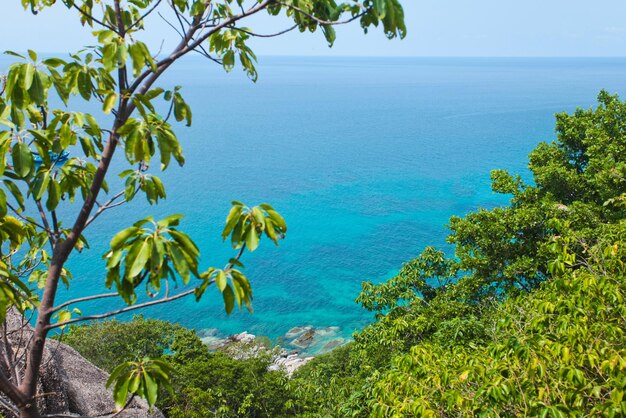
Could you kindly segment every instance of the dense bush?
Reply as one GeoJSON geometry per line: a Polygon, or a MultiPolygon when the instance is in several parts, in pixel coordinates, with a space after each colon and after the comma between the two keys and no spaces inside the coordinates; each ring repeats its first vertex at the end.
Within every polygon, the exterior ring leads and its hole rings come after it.
{"type": "MultiPolygon", "coordinates": [[[[370,388],[370,405],[373,416],[463,416],[487,414],[514,416],[566,416],[596,415],[623,416],[626,412],[626,403],[623,399],[626,382],[626,317],[624,263],[626,251],[622,241],[607,242],[601,263],[597,259],[584,268],[568,272],[529,294],[509,299],[495,309],[498,319],[495,331],[489,343],[484,345],[468,344],[451,339],[446,343],[435,338],[414,346],[408,353],[394,357],[391,369],[384,373],[370,388]],[[609,258],[621,265],[618,269],[606,269],[609,258]]],[[[626,236],[626,222],[621,227],[621,236],[626,236]]]]}
{"type": "Polygon", "coordinates": [[[119,364],[126,361],[136,361],[146,356],[157,359],[170,349],[176,338],[195,335],[194,332],[179,325],[159,320],[147,319],[140,315],[127,322],[121,322],[117,320],[94,322],[87,326],[70,326],[68,332],[62,337],[62,341],[72,346],[90,361],[106,371],[110,372],[119,364]]]}

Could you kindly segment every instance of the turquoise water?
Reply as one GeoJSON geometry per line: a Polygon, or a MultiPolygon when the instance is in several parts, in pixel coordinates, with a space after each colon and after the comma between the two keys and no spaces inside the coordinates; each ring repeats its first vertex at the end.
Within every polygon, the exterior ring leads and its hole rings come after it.
{"type": "MultiPolygon", "coordinates": [[[[416,256],[425,245],[445,246],[445,224],[450,216],[506,203],[507,199],[490,192],[489,171],[498,167],[526,174],[526,156],[539,141],[554,139],[554,113],[593,105],[601,87],[618,93],[626,90],[626,59],[457,59],[281,58],[269,57],[260,59],[260,81],[255,85],[238,73],[227,75],[214,65],[195,58],[182,63],[164,80],[163,86],[184,85],[183,94],[194,109],[194,126],[178,130],[188,161],[183,169],[174,167],[162,176],[168,190],[168,200],[151,209],[141,201],[112,211],[93,224],[89,236],[92,249],[75,256],[70,264],[75,275],[71,291],[63,291],[62,299],[102,291],[104,279],[102,256],[112,234],[151,212],[158,216],[173,213],[187,214],[182,226],[202,248],[202,267],[223,266],[233,252],[219,237],[232,199],[254,204],[268,201],[285,216],[290,230],[278,249],[270,242],[263,242],[257,253],[245,255],[246,271],[253,284],[255,313],[238,312],[226,317],[218,291],[211,288],[199,304],[190,299],[145,310],[146,315],[171,320],[196,329],[215,328],[226,334],[245,331],[277,338],[294,326],[339,326],[344,337],[367,324],[371,316],[354,303],[363,280],[380,281],[393,275],[404,262],[416,256]]],[[[80,306],[84,313],[98,313],[118,304],[107,300],[80,306]]]]}

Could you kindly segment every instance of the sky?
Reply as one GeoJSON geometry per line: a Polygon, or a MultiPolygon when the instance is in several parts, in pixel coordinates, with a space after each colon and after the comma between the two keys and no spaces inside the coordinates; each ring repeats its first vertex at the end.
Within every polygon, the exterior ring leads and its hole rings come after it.
{"type": "MultiPolygon", "coordinates": [[[[292,56],[313,55],[350,56],[478,56],[501,57],[532,56],[550,57],[569,56],[626,56],[626,0],[528,0],[522,1],[500,0],[403,0],[408,34],[404,41],[387,40],[380,30],[373,30],[365,36],[357,23],[338,28],[336,45],[330,50],[320,33],[313,34],[293,32],[278,38],[256,39],[252,46],[257,55],[288,55],[292,56]]],[[[24,51],[29,48],[42,52],[70,52],[92,43],[90,30],[79,25],[75,12],[69,12],[60,4],[35,16],[23,10],[19,0],[2,0],[3,23],[0,29],[0,50],[24,51]]],[[[166,49],[176,40],[177,35],[158,18],[150,22],[154,30],[144,36],[144,40],[156,50],[163,41],[166,49]]],[[[259,32],[277,30],[287,27],[287,21],[263,15],[247,25],[259,32]]]]}

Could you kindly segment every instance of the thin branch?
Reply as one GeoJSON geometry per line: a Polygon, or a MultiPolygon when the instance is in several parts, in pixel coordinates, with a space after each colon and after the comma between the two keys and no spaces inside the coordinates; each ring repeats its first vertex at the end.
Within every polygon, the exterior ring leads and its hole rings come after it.
{"type": "Polygon", "coordinates": [[[54,360],[62,342],[62,339],[64,335],[65,329],[62,329],[57,341],[56,347],[54,349],[51,353],[49,358],[47,362],[42,365],[42,369],[43,368],[47,367],[48,364],[54,360]]]}
{"type": "MultiPolygon", "coordinates": [[[[184,33],[186,32],[185,27],[183,23],[183,17],[180,13],[176,8],[172,1],[170,4],[173,10],[181,28],[182,33],[184,33]]],[[[189,22],[188,22],[185,20],[187,22],[188,26],[190,26],[189,22]]]]}
{"type": "Polygon", "coordinates": [[[35,221],[22,215],[11,203],[7,202],[7,207],[17,216],[21,219],[43,230],[46,230],[46,228],[35,221]]]}
{"type": "Polygon", "coordinates": [[[0,398],[0,405],[10,411],[14,413],[16,417],[19,416],[19,410],[13,405],[4,400],[5,399],[0,398]]]}
{"type": "Polygon", "coordinates": [[[194,48],[194,52],[195,52],[212,61],[218,64],[219,65],[223,65],[223,61],[216,58],[210,55],[202,45],[198,45],[199,50],[194,48]]]}
{"type": "MultiPolygon", "coordinates": [[[[27,348],[33,335],[31,332],[28,342],[25,344],[23,344],[24,338],[24,332],[28,324],[30,324],[36,311],[32,310],[28,319],[23,314],[21,317],[21,322],[22,324],[19,329],[20,333],[17,342],[18,347],[22,346],[27,348]]],[[[25,356],[27,350],[22,350],[22,354],[18,355],[20,350],[17,350],[15,354],[14,359],[15,364],[20,364],[22,360],[25,356]]],[[[17,330],[12,331],[16,332],[17,330]]]]}
{"type": "Polygon", "coordinates": [[[95,220],[99,216],[106,210],[115,207],[119,206],[122,204],[126,203],[126,200],[116,203],[114,203],[117,199],[124,195],[125,191],[119,192],[106,202],[102,205],[98,205],[99,207],[97,211],[86,221],[85,228],[95,220]]]}
{"type": "Polygon", "coordinates": [[[49,223],[45,212],[40,200],[35,200],[36,205],[43,224],[45,228],[44,227],[45,230],[48,234],[52,248],[53,249],[56,242],[56,238],[51,228],[49,223]]]}
{"type": "Polygon", "coordinates": [[[271,34],[259,34],[245,29],[234,27],[230,27],[234,30],[245,33],[249,35],[254,37],[265,38],[270,38],[279,36],[289,32],[297,28],[299,24],[296,24],[291,27],[282,31],[271,34]]]}
{"type": "Polygon", "coordinates": [[[124,410],[128,408],[135,397],[136,395],[134,392],[130,397],[126,403],[123,408],[122,408],[114,414],[109,417],[109,418],[113,418],[119,416],[124,410]]]}
{"type": "Polygon", "coordinates": [[[26,403],[24,396],[18,388],[8,380],[4,373],[0,370],[0,389],[11,401],[15,403],[18,408],[23,407],[26,403]]]}
{"type": "MultiPolygon", "coordinates": [[[[244,243],[240,249],[238,253],[235,258],[236,261],[239,261],[244,252],[245,248],[246,248],[246,244],[244,243]]],[[[225,266],[224,270],[229,270],[234,267],[234,263],[229,263],[225,266]]]]}
{"type": "Polygon", "coordinates": [[[177,28],[168,20],[159,12],[158,14],[164,22],[168,24],[172,29],[174,29],[181,38],[184,38],[184,34],[177,28]]]}
{"type": "Polygon", "coordinates": [[[102,26],[107,28],[119,34],[119,32],[113,27],[97,19],[93,16],[87,13],[74,4],[73,3],[73,8],[79,11],[79,13],[86,17],[87,18],[94,21],[102,26]]]}
{"type": "Polygon", "coordinates": [[[105,298],[114,297],[120,295],[116,292],[114,293],[109,293],[89,296],[81,298],[74,299],[63,303],[52,309],[53,313],[58,311],[70,305],[87,301],[105,298]]]}
{"type": "MultiPolygon", "coordinates": [[[[197,39],[190,43],[193,37],[198,30],[204,29],[204,26],[191,26],[185,37],[170,55],[157,63],[157,71],[153,73],[150,69],[139,75],[127,91],[131,94],[138,90],[139,94],[144,94],[167,68],[175,61],[189,52],[194,50],[213,34],[224,28],[231,26],[238,21],[244,18],[255,14],[269,6],[275,0],[265,0],[245,12],[232,17],[213,27],[197,39]]],[[[133,104],[131,103],[128,110],[134,110],[133,104]]]]}
{"type": "Polygon", "coordinates": [[[130,30],[141,22],[156,9],[161,2],[163,0],[157,0],[155,4],[145,13],[136,21],[129,26],[126,30],[126,32],[130,30]]]}
{"type": "Polygon", "coordinates": [[[171,0],[170,4],[178,18],[178,19],[182,20],[189,26],[191,26],[191,24],[183,14],[178,10],[176,8],[172,1],[171,0]]]}
{"type": "Polygon", "coordinates": [[[329,21],[320,19],[300,8],[296,6],[289,4],[281,2],[277,2],[274,4],[278,4],[291,9],[300,13],[319,24],[333,26],[347,24],[361,17],[370,11],[369,8],[358,14],[350,18],[343,21],[329,21]]]}
{"type": "MultiPolygon", "coordinates": [[[[159,16],[183,39],[185,39],[184,33],[186,32],[185,27],[183,23],[183,17],[176,9],[174,5],[171,5],[174,10],[176,16],[181,28],[180,30],[167,19],[159,12],[159,16]]],[[[204,47],[200,45],[198,50],[194,51],[210,60],[221,65],[223,65],[221,61],[213,57],[206,51],[204,47]]],[[[171,107],[170,110],[171,113],[171,107]]]]}
{"type": "Polygon", "coordinates": [[[7,333],[7,323],[5,322],[2,327],[2,333],[4,348],[4,350],[2,350],[6,368],[12,375],[12,377],[18,387],[21,382],[20,381],[19,370],[17,366],[17,361],[15,364],[11,359],[15,357],[13,349],[11,344],[9,341],[7,333]]]}
{"type": "Polygon", "coordinates": [[[56,213],[56,210],[52,210],[51,213],[52,221],[53,223],[54,233],[57,240],[59,237],[59,225],[56,213]]]}
{"type": "MultiPolygon", "coordinates": [[[[66,321],[48,325],[46,326],[46,330],[50,330],[56,328],[74,323],[85,321],[100,319],[104,319],[113,316],[147,307],[170,302],[187,296],[195,292],[195,288],[194,288],[174,296],[168,297],[153,301],[147,302],[141,304],[130,306],[106,313],[97,315],[93,315],[72,319],[66,321]]],[[[213,283],[215,279],[213,279],[208,283],[213,283]]]]}

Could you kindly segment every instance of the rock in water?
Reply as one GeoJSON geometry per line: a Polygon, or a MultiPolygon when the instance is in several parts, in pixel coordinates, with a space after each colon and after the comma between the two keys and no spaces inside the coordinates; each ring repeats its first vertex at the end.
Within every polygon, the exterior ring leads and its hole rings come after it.
{"type": "Polygon", "coordinates": [[[243,333],[233,335],[228,339],[232,340],[230,341],[243,343],[245,344],[255,342],[256,336],[252,334],[250,334],[246,331],[242,332],[243,333]]]}
{"type": "Polygon", "coordinates": [[[291,343],[293,345],[297,347],[305,349],[306,348],[312,345],[314,341],[314,337],[316,336],[316,332],[314,329],[310,329],[303,334],[291,343]]]}
{"type": "Polygon", "coordinates": [[[289,330],[285,335],[285,339],[287,340],[291,340],[296,338],[300,336],[306,332],[312,329],[312,326],[306,326],[302,327],[294,327],[289,330]]]}

